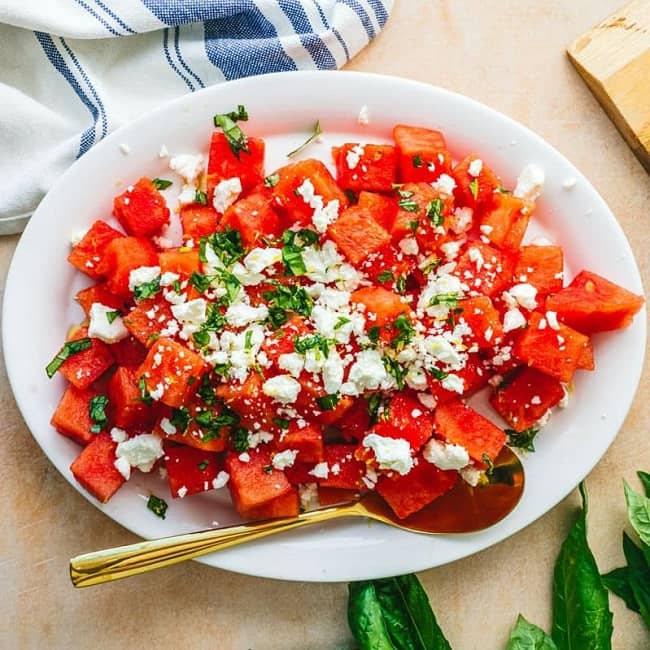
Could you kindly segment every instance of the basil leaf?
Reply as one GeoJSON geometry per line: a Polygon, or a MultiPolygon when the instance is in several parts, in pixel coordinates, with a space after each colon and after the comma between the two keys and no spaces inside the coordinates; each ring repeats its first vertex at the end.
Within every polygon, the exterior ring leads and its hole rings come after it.
{"type": "Polygon", "coordinates": [[[555,566],[553,586],[553,622],[552,637],[557,646],[562,649],[568,648],[596,650],[611,649],[612,623],[612,614],[609,608],[608,595],[601,578],[593,555],[588,545],[586,533],[587,497],[584,485],[582,482],[579,487],[583,502],[583,507],[562,546],[555,566]]]}
{"type": "Polygon", "coordinates": [[[91,338],[86,337],[66,342],[54,358],[46,367],[46,373],[48,378],[52,378],[54,375],[69,357],[90,348],[91,344],[91,338]]]}
{"type": "Polygon", "coordinates": [[[479,188],[478,179],[474,178],[469,184],[469,188],[474,200],[477,200],[479,191],[479,188]]]}
{"type": "Polygon", "coordinates": [[[272,188],[276,186],[280,180],[280,176],[279,173],[273,173],[265,178],[264,182],[264,186],[268,188],[272,188]]]}
{"type": "Polygon", "coordinates": [[[211,235],[200,239],[199,258],[201,262],[207,262],[205,251],[205,246],[210,245],[219,259],[225,267],[230,267],[242,257],[244,256],[245,252],[239,230],[230,230],[217,232],[211,235]]]}
{"type": "Polygon", "coordinates": [[[109,324],[112,324],[117,318],[121,316],[121,311],[117,310],[113,310],[113,311],[106,312],[106,317],[109,324]]]}
{"type": "Polygon", "coordinates": [[[642,471],[637,471],[637,475],[644,487],[645,495],[650,498],[650,474],[642,471]]]}
{"type": "Polygon", "coordinates": [[[322,134],[322,129],[318,120],[314,126],[312,135],[302,144],[298,147],[287,154],[288,157],[292,157],[304,150],[308,146],[313,142],[322,134]]]}
{"type": "Polygon", "coordinates": [[[337,405],[339,401],[339,396],[335,393],[316,398],[316,400],[319,407],[322,411],[326,411],[333,410],[337,405]]]}
{"type": "Polygon", "coordinates": [[[646,546],[650,546],[650,499],[637,493],[631,488],[627,482],[624,482],[624,487],[628,516],[631,524],[638,534],[641,540],[646,546]]]}
{"type": "Polygon", "coordinates": [[[292,276],[298,276],[306,273],[307,269],[302,257],[302,248],[292,244],[288,244],[282,247],[282,260],[284,264],[286,274],[292,276]]]}
{"type": "Polygon", "coordinates": [[[602,576],[603,582],[607,589],[622,599],[630,610],[639,613],[640,610],[630,583],[631,571],[628,567],[620,567],[602,576]]]}
{"type": "Polygon", "coordinates": [[[109,399],[106,395],[101,394],[91,397],[89,403],[89,416],[93,424],[90,428],[91,433],[98,433],[106,426],[108,419],[106,412],[106,408],[109,403],[109,399]]]}
{"type": "Polygon", "coordinates": [[[557,647],[551,638],[539,627],[528,622],[520,613],[516,623],[511,633],[506,650],[557,650],[557,647]]]}
{"type": "Polygon", "coordinates": [[[215,127],[220,127],[223,131],[231,150],[238,159],[241,152],[250,153],[248,145],[248,139],[245,133],[237,126],[236,121],[248,121],[248,115],[244,106],[239,104],[237,111],[224,114],[215,115],[213,119],[215,127]]]}
{"type": "Polygon", "coordinates": [[[373,581],[376,597],[380,605],[386,629],[394,648],[398,650],[452,650],[438,625],[427,595],[416,576],[412,574],[392,578],[373,581]]]}
{"type": "Polygon", "coordinates": [[[165,519],[168,505],[164,500],[152,494],[151,494],[147,502],[147,508],[160,518],[165,519]]]}
{"type": "Polygon", "coordinates": [[[194,202],[202,205],[207,206],[208,204],[208,197],[206,192],[200,189],[196,189],[194,202]]]}
{"type": "Polygon", "coordinates": [[[442,200],[437,198],[428,203],[425,211],[426,215],[431,221],[434,227],[441,226],[444,222],[443,210],[444,204],[442,200]]]}
{"type": "Polygon", "coordinates": [[[363,582],[353,582],[348,585],[349,594],[348,609],[348,623],[354,638],[360,643],[360,650],[395,650],[388,633],[384,620],[381,606],[378,600],[373,582],[368,580],[363,582]]]}
{"type": "Polygon", "coordinates": [[[152,183],[156,189],[161,190],[165,189],[171,186],[173,183],[172,181],[165,179],[157,178],[152,179],[152,183]]]}
{"type": "Polygon", "coordinates": [[[153,280],[136,286],[133,291],[134,299],[139,302],[140,301],[155,296],[161,290],[160,281],[160,277],[158,277],[153,280]]]}
{"type": "Polygon", "coordinates": [[[507,445],[513,448],[520,448],[526,451],[533,452],[535,451],[534,440],[540,429],[533,426],[519,432],[515,430],[507,428],[504,431],[508,437],[507,445]]]}

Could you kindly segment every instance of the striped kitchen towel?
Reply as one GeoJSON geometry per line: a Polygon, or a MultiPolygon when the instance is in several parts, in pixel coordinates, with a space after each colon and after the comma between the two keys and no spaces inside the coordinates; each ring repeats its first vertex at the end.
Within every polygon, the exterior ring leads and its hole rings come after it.
{"type": "Polygon", "coordinates": [[[118,126],[174,97],[223,81],[263,73],[291,70],[335,69],[345,64],[379,32],[388,18],[394,0],[58,0],[54,2],[2,0],[0,14],[0,234],[19,231],[53,182],[72,162],[118,126]]]}

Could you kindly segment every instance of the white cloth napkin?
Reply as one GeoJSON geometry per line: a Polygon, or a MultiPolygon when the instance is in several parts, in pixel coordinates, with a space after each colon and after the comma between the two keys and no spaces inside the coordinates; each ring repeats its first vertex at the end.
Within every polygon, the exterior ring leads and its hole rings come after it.
{"type": "Polygon", "coordinates": [[[53,182],[76,159],[115,128],[174,97],[229,79],[285,70],[335,69],[345,64],[379,32],[388,18],[394,0],[3,0],[0,11],[0,234],[19,231],[53,182]]]}

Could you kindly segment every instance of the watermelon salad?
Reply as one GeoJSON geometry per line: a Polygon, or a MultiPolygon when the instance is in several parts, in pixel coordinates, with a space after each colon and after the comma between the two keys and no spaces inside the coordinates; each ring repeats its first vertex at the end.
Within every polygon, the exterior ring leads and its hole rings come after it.
{"type": "MultiPolygon", "coordinates": [[[[216,116],[208,155],[169,155],[169,178],[139,178],[114,200],[112,220],[97,220],[74,241],[68,261],[92,282],[75,296],[85,315],[46,370],[63,374],[68,384],[51,421],[56,430],[81,445],[70,472],[99,502],[106,502],[136,472],[161,471],[175,500],[211,490],[229,489],[236,511],[244,518],[291,516],[318,505],[320,488],[376,490],[401,519],[419,510],[462,481],[479,485],[505,444],[533,451],[535,436],[556,407],[566,406],[575,372],[595,370],[591,334],[627,327],[644,299],[586,269],[565,283],[562,247],[543,238],[522,243],[544,181],[543,171],[532,164],[523,170],[515,188],[506,188],[480,155],[452,160],[442,132],[417,126],[395,125],[392,144],[348,143],[331,148],[332,160],[310,159],[308,146],[279,170],[265,170],[265,141],[244,132],[247,113],[242,105],[232,113],[216,116]],[[494,414],[487,418],[465,402],[479,390],[487,390],[494,414]],[[178,197],[178,208],[171,212],[165,196],[178,197]]],[[[168,495],[151,495],[148,508],[164,518],[168,495]]]]}

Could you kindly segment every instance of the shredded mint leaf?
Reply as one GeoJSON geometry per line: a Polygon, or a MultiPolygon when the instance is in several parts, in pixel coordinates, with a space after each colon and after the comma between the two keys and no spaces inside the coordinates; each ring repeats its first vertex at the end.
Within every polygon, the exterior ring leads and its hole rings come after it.
{"type": "Polygon", "coordinates": [[[403,210],[409,212],[416,212],[419,210],[419,206],[417,202],[409,198],[405,198],[398,201],[398,206],[403,210]]]}
{"type": "Polygon", "coordinates": [[[108,418],[106,412],[106,408],[109,403],[109,398],[105,395],[99,394],[91,398],[89,404],[89,416],[93,424],[90,428],[91,433],[98,433],[105,427],[108,422],[108,418]]]}
{"type": "Polygon", "coordinates": [[[280,176],[279,173],[273,173],[265,178],[264,183],[265,187],[270,188],[272,188],[276,186],[280,180],[280,176]]]}
{"type": "Polygon", "coordinates": [[[540,429],[537,427],[531,427],[519,432],[513,429],[504,429],[504,431],[508,437],[507,445],[513,448],[519,448],[531,452],[535,452],[534,440],[540,429]]]}
{"type": "Polygon", "coordinates": [[[239,427],[232,430],[230,436],[230,440],[234,450],[241,453],[247,451],[249,448],[248,436],[248,432],[245,428],[239,427]]]}
{"type": "Polygon", "coordinates": [[[121,316],[121,312],[118,310],[114,310],[112,311],[106,312],[106,317],[109,324],[112,324],[116,319],[117,318],[121,316]]]}
{"type": "Polygon", "coordinates": [[[283,261],[286,274],[292,276],[299,276],[306,273],[306,267],[302,257],[302,248],[291,244],[286,244],[282,249],[282,261],[283,261]]]}
{"type": "Polygon", "coordinates": [[[382,360],[386,371],[395,379],[398,389],[402,390],[404,386],[404,378],[408,371],[403,367],[394,359],[386,355],[383,355],[382,360]]]}
{"type": "Polygon", "coordinates": [[[153,400],[147,387],[145,377],[141,376],[138,382],[138,386],[140,393],[140,401],[148,405],[152,404],[153,400]]]}
{"type": "Polygon", "coordinates": [[[339,398],[337,394],[328,394],[328,395],[317,398],[317,402],[319,407],[322,411],[326,411],[333,410],[337,405],[339,401],[339,398]]]}
{"type": "Polygon", "coordinates": [[[285,430],[289,429],[290,423],[291,422],[287,419],[278,417],[274,417],[276,418],[273,418],[273,422],[281,429],[285,430]]]}
{"type": "Polygon", "coordinates": [[[288,157],[292,157],[296,155],[302,151],[318,138],[322,133],[322,129],[318,120],[314,126],[312,135],[302,144],[298,147],[287,154],[288,157]]]}
{"type": "Polygon", "coordinates": [[[412,157],[412,163],[414,168],[420,168],[423,166],[423,162],[421,157],[419,154],[412,157]]]}
{"type": "Polygon", "coordinates": [[[191,421],[191,417],[187,408],[182,407],[172,409],[172,414],[169,419],[171,424],[176,428],[179,433],[184,433],[187,429],[191,421]]]}
{"type": "Polygon", "coordinates": [[[438,227],[443,225],[444,221],[443,211],[444,203],[440,198],[437,198],[428,203],[425,212],[426,216],[430,219],[434,227],[438,227]]]}
{"type": "Polygon", "coordinates": [[[201,262],[207,262],[206,251],[206,246],[210,245],[214,252],[223,265],[228,268],[244,256],[245,252],[239,230],[234,230],[230,229],[214,233],[209,236],[200,238],[199,253],[199,258],[201,262]]]}
{"type": "Polygon", "coordinates": [[[75,340],[66,342],[51,362],[46,367],[46,373],[48,378],[52,378],[66,360],[70,357],[91,347],[91,339],[87,337],[85,337],[75,340]]]}
{"type": "Polygon", "coordinates": [[[429,306],[441,305],[451,309],[455,308],[457,306],[457,302],[459,298],[459,294],[456,292],[449,292],[447,293],[439,294],[432,297],[429,302],[429,306]]]}
{"type": "Polygon", "coordinates": [[[244,106],[239,104],[237,111],[224,114],[215,115],[213,119],[215,127],[221,128],[229,145],[231,150],[238,159],[241,152],[250,153],[247,136],[236,123],[238,121],[248,121],[248,115],[244,106]]]}
{"type": "Polygon", "coordinates": [[[384,271],[382,271],[377,277],[377,281],[381,283],[389,282],[394,280],[394,276],[392,272],[388,270],[384,271]]]}
{"type": "Polygon", "coordinates": [[[194,201],[199,204],[207,206],[208,204],[208,197],[206,192],[198,188],[195,192],[195,197],[194,201]]]}
{"type": "Polygon", "coordinates": [[[160,281],[160,277],[158,277],[153,280],[136,286],[133,291],[134,299],[138,302],[152,297],[161,291],[160,281]]]}
{"type": "Polygon", "coordinates": [[[168,505],[164,500],[152,494],[151,494],[147,502],[147,508],[160,518],[165,519],[168,505]]]}
{"type": "Polygon", "coordinates": [[[161,190],[167,189],[169,187],[174,183],[170,180],[158,178],[153,178],[152,183],[156,189],[161,190]]]}
{"type": "Polygon", "coordinates": [[[318,333],[313,335],[309,335],[297,338],[294,343],[295,351],[301,354],[305,354],[308,350],[315,349],[319,350],[327,359],[330,347],[334,342],[318,333]]]}

